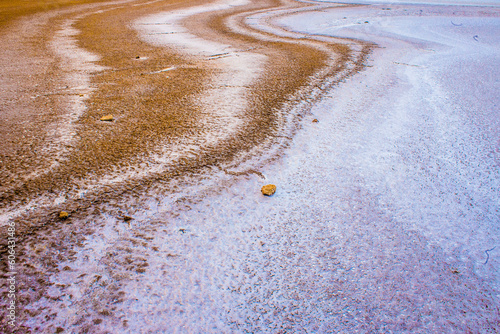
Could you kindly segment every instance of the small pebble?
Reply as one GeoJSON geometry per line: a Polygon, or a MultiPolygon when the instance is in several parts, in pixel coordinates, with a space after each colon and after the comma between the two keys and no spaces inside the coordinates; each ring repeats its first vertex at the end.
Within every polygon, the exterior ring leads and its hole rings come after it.
{"type": "Polygon", "coordinates": [[[266,195],[267,196],[272,196],[276,191],[276,186],[272,184],[267,185],[263,186],[261,190],[262,194],[266,195]]]}
{"type": "Polygon", "coordinates": [[[107,121],[109,122],[114,120],[113,116],[111,115],[107,115],[100,118],[101,121],[107,121]]]}
{"type": "Polygon", "coordinates": [[[69,213],[64,211],[61,211],[59,214],[59,218],[62,219],[67,219],[69,217],[69,213]]]}

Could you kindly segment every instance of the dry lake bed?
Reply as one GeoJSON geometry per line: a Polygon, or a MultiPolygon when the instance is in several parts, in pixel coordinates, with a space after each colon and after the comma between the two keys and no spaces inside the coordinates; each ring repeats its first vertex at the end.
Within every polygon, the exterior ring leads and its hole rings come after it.
{"type": "Polygon", "coordinates": [[[0,25],[0,228],[2,291],[0,330],[6,333],[494,333],[500,332],[500,1],[445,0],[382,2],[262,0],[214,1],[122,0],[35,7],[21,16],[19,8],[5,7],[9,18],[0,25]],[[271,183],[277,187],[273,196],[263,196],[261,188],[271,183]]]}

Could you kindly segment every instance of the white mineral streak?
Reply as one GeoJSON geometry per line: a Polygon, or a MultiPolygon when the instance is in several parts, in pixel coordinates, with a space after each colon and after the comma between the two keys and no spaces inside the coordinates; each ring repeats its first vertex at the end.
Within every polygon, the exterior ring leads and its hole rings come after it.
{"type": "MultiPolygon", "coordinates": [[[[338,8],[287,16],[279,21],[289,29],[303,33],[356,38],[376,42],[380,47],[370,56],[369,67],[332,89],[302,121],[302,126],[281,160],[260,169],[270,183],[278,185],[276,195],[266,198],[259,192],[263,181],[256,176],[246,176],[234,181],[224,174],[181,188],[169,197],[154,200],[137,212],[130,226],[113,216],[92,224],[103,227],[86,241],[71,265],[75,271],[59,273],[50,280],[69,285],[73,300],[64,299],[53,323],[66,328],[82,315],[98,317],[99,308],[115,307],[112,318],[103,317],[101,328],[124,333],[230,333],[265,332],[324,333],[387,332],[410,333],[493,332],[499,320],[500,217],[499,135],[500,20],[497,7],[471,7],[385,4],[342,9],[338,8]],[[129,259],[146,258],[148,265],[144,274],[133,276],[125,269],[129,259]],[[98,283],[93,275],[77,276],[82,272],[100,274],[98,283]],[[113,299],[119,289],[120,303],[113,299]]],[[[220,45],[207,44],[210,49],[201,50],[196,39],[179,30],[171,43],[199,53],[233,52],[220,45]]],[[[181,12],[147,19],[151,22],[180,22],[181,12]]],[[[78,324],[68,328],[79,332],[78,324]]],[[[42,300],[35,308],[46,306],[42,300]]]]}
{"type": "Polygon", "coordinates": [[[260,76],[265,60],[265,56],[245,50],[240,50],[225,44],[201,38],[190,33],[184,25],[185,21],[189,20],[191,16],[202,13],[223,10],[248,4],[248,0],[231,1],[223,0],[209,5],[200,6],[150,15],[135,22],[136,29],[140,32],[143,39],[154,44],[173,48],[186,55],[193,57],[197,61],[205,61],[204,66],[218,70],[219,74],[210,85],[198,98],[198,104],[206,116],[200,120],[210,131],[200,142],[202,146],[213,145],[235,133],[242,121],[241,112],[245,110],[249,102],[246,97],[248,87],[260,76]]]}

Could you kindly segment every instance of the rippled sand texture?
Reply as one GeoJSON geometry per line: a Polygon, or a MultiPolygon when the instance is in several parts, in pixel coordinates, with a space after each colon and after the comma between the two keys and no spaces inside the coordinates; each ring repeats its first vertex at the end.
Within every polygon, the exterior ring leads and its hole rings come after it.
{"type": "Polygon", "coordinates": [[[70,7],[16,20],[2,35],[2,67],[2,181],[1,224],[14,220],[18,232],[19,332],[118,333],[387,333],[495,333],[499,330],[500,179],[498,161],[499,10],[497,6],[413,5],[342,5],[325,2],[259,1],[124,1],[70,7]],[[259,189],[270,182],[278,187],[272,198],[263,196],[259,189]],[[108,124],[98,119],[110,113],[116,119],[108,124]],[[71,213],[68,220],[58,219],[60,209],[71,213]]]}
{"type": "MultiPolygon", "coordinates": [[[[30,21],[42,20],[47,31],[38,31],[44,38],[33,37],[40,45],[24,51],[27,46],[13,47],[4,59],[20,54],[17,66],[6,66],[6,78],[13,77],[9,91],[24,93],[22,112],[41,118],[17,129],[20,122],[15,98],[6,97],[5,104],[13,111],[5,113],[2,176],[3,220],[12,216],[9,206],[15,202],[19,212],[81,198],[94,196],[106,186],[120,184],[121,189],[131,182],[133,186],[159,178],[170,179],[172,171],[191,171],[233,160],[234,156],[272,139],[276,131],[286,123],[278,110],[303,88],[310,85],[312,75],[322,76],[345,70],[347,61],[360,62],[366,52],[361,45],[359,57],[348,47],[340,43],[297,42],[285,37],[278,38],[253,31],[239,22],[246,11],[278,6],[279,3],[256,2],[242,7],[232,4],[225,11],[215,6],[210,13],[191,17],[185,24],[195,34],[230,43],[232,48],[218,41],[219,46],[200,54],[192,51],[183,52],[183,48],[161,35],[172,35],[187,41],[180,32],[146,32],[147,38],[140,38],[132,27],[134,20],[151,12],[168,11],[172,13],[181,5],[162,1],[143,4],[128,4],[68,14],[46,14],[37,16],[30,21]],[[28,59],[36,59],[32,74],[20,72],[28,52],[39,53],[28,59]],[[114,123],[99,122],[100,117],[113,113],[114,123]],[[25,83],[31,87],[29,93],[21,87],[25,83]],[[332,65],[323,73],[317,72],[326,65],[332,65]],[[38,69],[40,78],[32,78],[38,69]]],[[[20,29],[27,23],[19,22],[20,29]]]]}
{"type": "MultiPolygon", "coordinates": [[[[370,47],[369,43],[330,39],[326,41],[310,39],[300,34],[283,34],[283,29],[261,31],[245,21],[247,16],[258,15],[257,26],[269,26],[269,20],[292,11],[317,10],[312,5],[270,0],[249,2],[163,1],[119,1],[69,7],[26,16],[8,23],[2,31],[2,65],[1,223],[15,222],[18,240],[19,320],[21,331],[50,332],[66,329],[72,332],[97,332],[112,328],[140,328],[139,322],[123,315],[133,292],[126,285],[141,279],[154,261],[161,262],[164,255],[141,230],[161,234],[169,225],[151,218],[156,204],[182,213],[189,200],[220,191],[221,182],[234,182],[239,175],[260,175],[254,161],[270,161],[278,156],[279,148],[288,144],[300,118],[325,89],[360,69],[370,47]],[[70,212],[69,220],[60,220],[57,213],[62,210],[70,212]],[[101,122],[100,117],[113,114],[114,122],[101,122]],[[149,226],[136,228],[142,216],[149,226]],[[113,233],[117,227],[125,227],[125,235],[113,233]],[[123,223],[124,215],[134,216],[133,222],[123,223]]],[[[163,281],[164,270],[158,270],[150,278],[163,281]]],[[[163,331],[171,327],[167,323],[160,323],[163,331]]]]}

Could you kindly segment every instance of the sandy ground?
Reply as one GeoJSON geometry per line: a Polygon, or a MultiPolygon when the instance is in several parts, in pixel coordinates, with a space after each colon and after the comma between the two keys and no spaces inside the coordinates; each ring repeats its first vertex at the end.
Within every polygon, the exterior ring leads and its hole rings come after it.
{"type": "MultiPolygon", "coordinates": [[[[500,329],[498,251],[499,236],[498,99],[499,12],[496,6],[379,5],[348,7],[327,3],[302,4],[270,1],[193,3],[190,8],[171,3],[137,1],[130,4],[95,5],[39,15],[18,23],[1,38],[20,41],[4,51],[2,71],[2,125],[3,153],[7,158],[1,223],[15,222],[18,229],[18,332],[121,333],[394,332],[399,333],[459,332],[494,333],[500,329]],[[143,145],[130,144],[116,160],[95,158],[104,168],[77,167],[69,182],[61,175],[86,159],[84,154],[72,153],[76,148],[95,149],[90,142],[104,108],[118,107],[134,103],[135,111],[123,110],[121,120],[104,129],[117,146],[123,146],[128,120],[148,113],[147,107],[185,105],[187,130],[161,135],[140,122],[143,132],[135,132],[143,145]],[[107,56],[98,42],[85,39],[103,17],[124,19],[132,32],[129,49],[107,56]],[[182,100],[164,101],[147,87],[159,85],[182,100]],[[200,84],[200,91],[185,85],[186,98],[174,91],[176,79],[200,84]],[[16,122],[15,114],[23,111],[28,118],[39,114],[44,124],[16,122]],[[260,186],[274,182],[279,189],[272,198],[260,195],[260,186]],[[19,70],[27,60],[34,62],[32,80],[19,70]],[[145,105],[129,98],[132,93],[160,103],[145,105]],[[35,162],[15,150],[32,146],[35,162]],[[72,213],[69,220],[58,220],[57,213],[64,208],[72,213]],[[26,22],[40,22],[40,29],[26,29],[26,22]],[[21,187],[45,172],[51,176],[21,187]],[[37,95],[49,100],[38,109],[37,95]],[[32,145],[19,140],[25,131],[32,145]],[[126,81],[137,73],[140,83],[126,81]],[[138,5],[134,16],[126,6],[138,5]],[[369,65],[359,72],[361,62],[369,65]]],[[[149,124],[168,124],[179,127],[177,113],[149,124]]]]}

